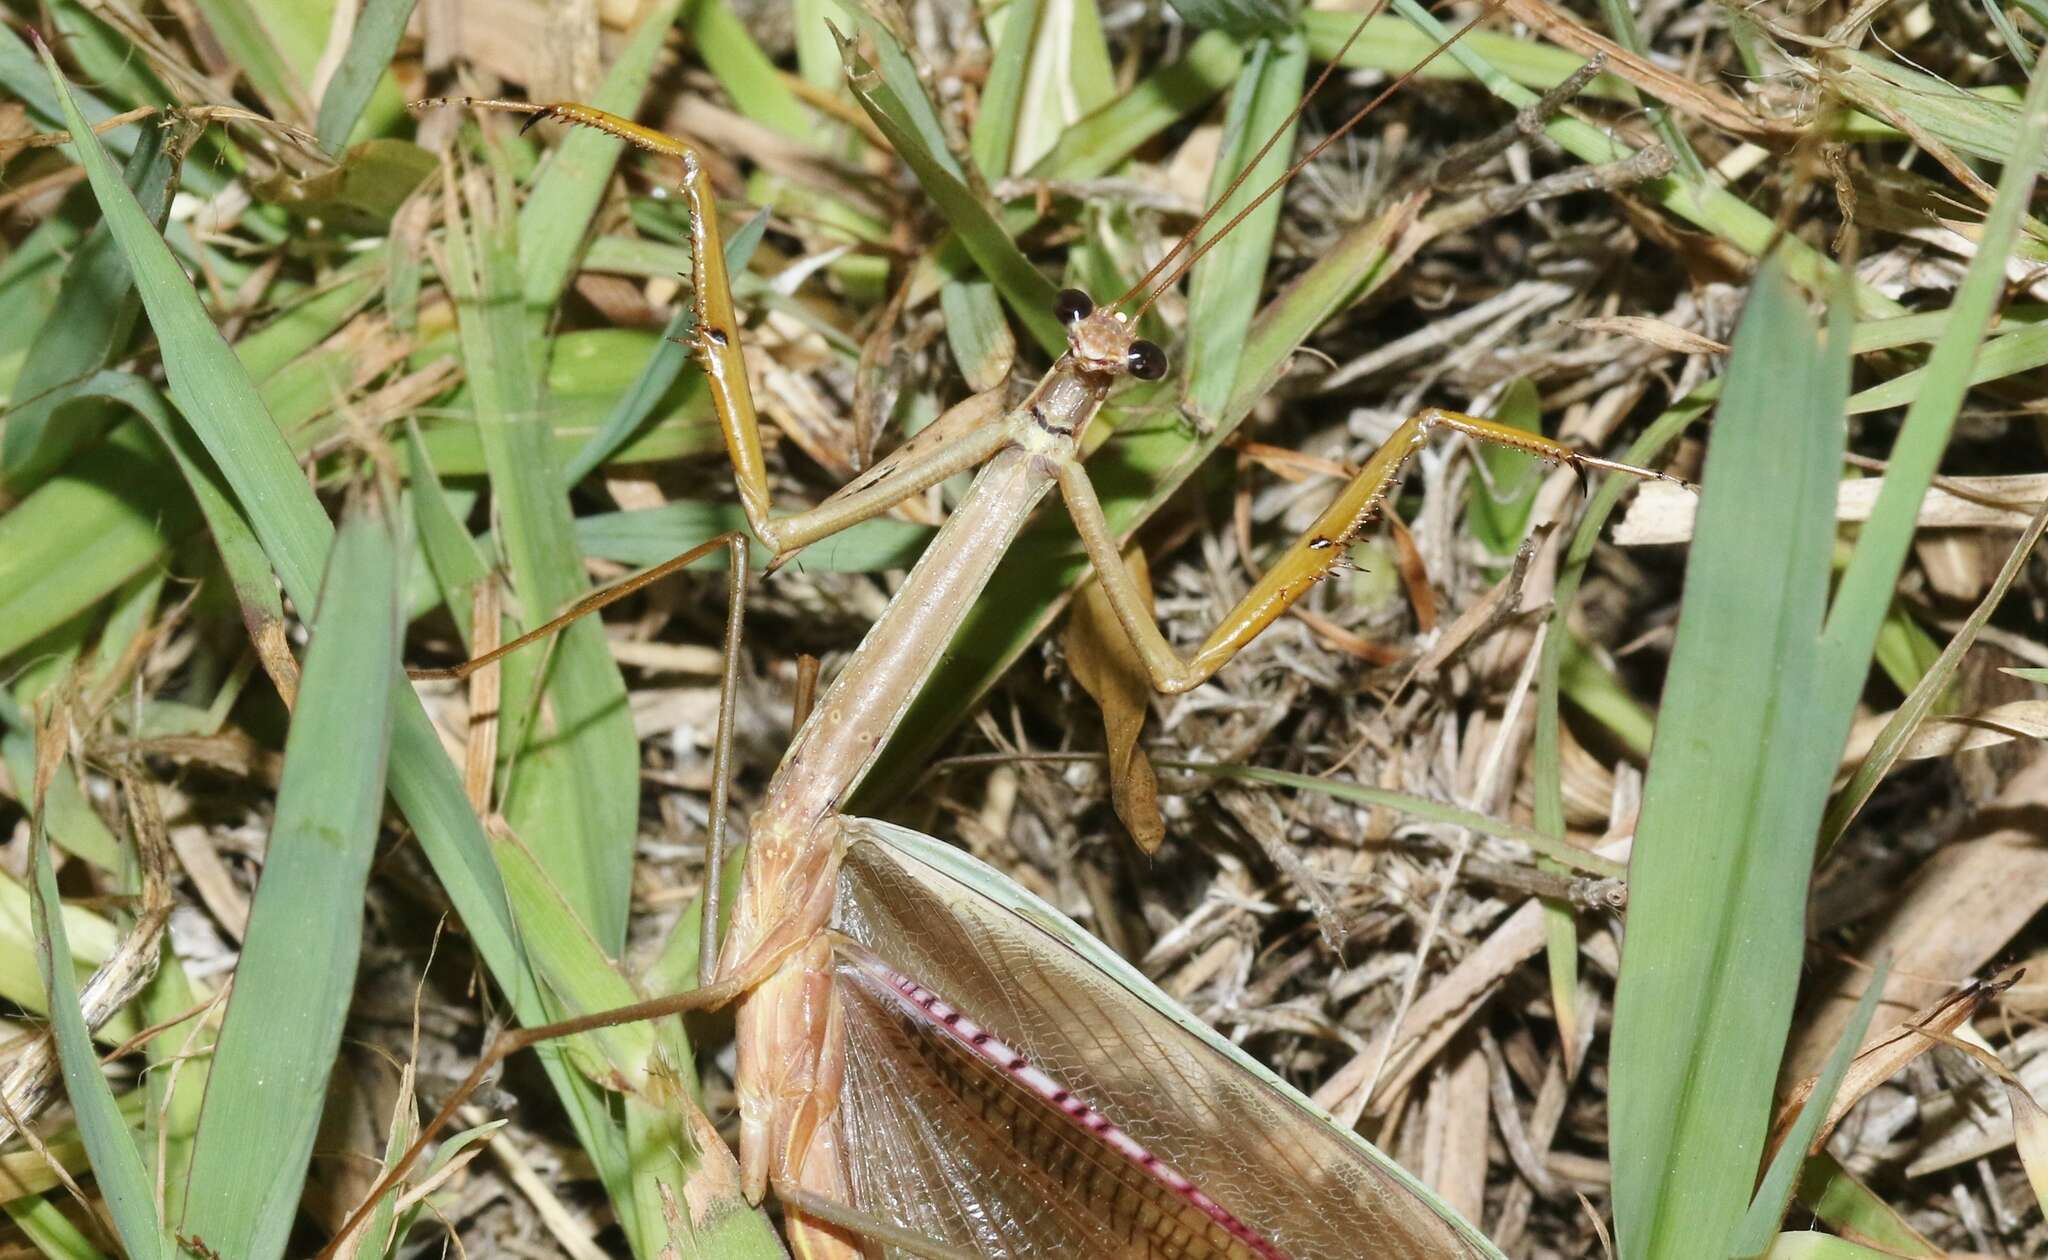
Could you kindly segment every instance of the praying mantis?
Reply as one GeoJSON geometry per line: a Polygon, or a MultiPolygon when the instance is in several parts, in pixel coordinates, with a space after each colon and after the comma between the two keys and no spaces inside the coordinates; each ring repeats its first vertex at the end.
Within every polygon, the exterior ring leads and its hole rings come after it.
{"type": "MultiPolygon", "coordinates": [[[[1109,393],[1125,379],[1156,380],[1168,370],[1164,350],[1137,335],[1138,319],[1231,225],[1197,243],[1206,219],[1122,296],[1100,305],[1078,289],[1061,290],[1052,313],[1066,332],[1066,350],[1020,403],[977,395],[819,506],[783,515],[774,508],[715,206],[702,155],[687,142],[590,106],[467,99],[456,103],[598,129],[678,164],[692,242],[693,353],[707,380],[747,526],[780,565],[806,546],[968,471],[980,470],[921,559],[799,728],[751,820],[745,870],[722,945],[707,907],[705,959],[717,959],[702,988],[507,1036],[496,1045],[336,1240],[399,1178],[488,1068],[534,1041],[634,1019],[737,1002],[741,1188],[756,1203],[773,1187],[786,1205],[795,1250],[817,1260],[850,1260],[881,1244],[944,1255],[1491,1256],[1485,1241],[1386,1160],[1197,1024],[1074,925],[990,871],[913,832],[841,813],[1006,552],[1042,500],[1057,491],[1148,682],[1166,694],[1196,688],[1337,566],[1381,505],[1398,470],[1435,433],[1446,430],[1572,467],[1672,480],[1476,416],[1430,407],[1407,419],[1191,655],[1167,641],[1128,569],[1082,462],[1088,433],[1109,393]]],[[[746,538],[729,533],[584,601],[519,639],[447,673],[466,674],[720,548],[731,558],[733,632],[745,590],[746,538]]],[[[713,873],[724,820],[722,768],[713,808],[713,873]]]]}

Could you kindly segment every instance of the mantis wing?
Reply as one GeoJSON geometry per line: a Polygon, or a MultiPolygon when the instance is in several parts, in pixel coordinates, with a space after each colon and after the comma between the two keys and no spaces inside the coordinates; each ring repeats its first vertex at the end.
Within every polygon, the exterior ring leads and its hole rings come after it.
{"type": "Polygon", "coordinates": [[[929,837],[882,822],[849,818],[834,925],[846,940],[837,973],[846,1026],[845,1146],[857,1208],[972,1253],[991,1257],[1168,1256],[1499,1260],[1499,1253],[1397,1165],[1211,1030],[1063,915],[980,862],[929,837]]]}

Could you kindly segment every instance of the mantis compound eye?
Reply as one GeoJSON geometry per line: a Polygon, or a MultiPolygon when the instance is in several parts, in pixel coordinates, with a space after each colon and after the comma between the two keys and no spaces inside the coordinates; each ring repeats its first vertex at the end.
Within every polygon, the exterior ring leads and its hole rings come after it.
{"type": "Polygon", "coordinates": [[[1056,318],[1063,326],[1070,326],[1090,315],[1094,308],[1092,299],[1079,289],[1067,288],[1057,294],[1053,309],[1056,318]]]}
{"type": "Polygon", "coordinates": [[[1142,339],[1131,342],[1126,359],[1126,370],[1137,379],[1148,381],[1158,380],[1165,375],[1168,365],[1166,354],[1157,344],[1142,339]]]}

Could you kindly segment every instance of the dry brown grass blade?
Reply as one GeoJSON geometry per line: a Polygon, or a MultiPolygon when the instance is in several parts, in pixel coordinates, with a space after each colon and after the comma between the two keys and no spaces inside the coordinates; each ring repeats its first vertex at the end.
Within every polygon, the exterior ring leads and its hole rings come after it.
{"type": "Polygon", "coordinates": [[[1560,46],[1588,56],[1605,56],[1610,71],[1666,104],[1728,134],[1785,146],[1804,133],[1804,125],[1761,118],[1722,92],[1709,89],[1662,68],[1580,24],[1574,17],[1541,0],[1505,0],[1504,11],[1560,46]]]}
{"type": "Polygon", "coordinates": [[[2048,1114],[2029,1092],[2009,1078],[2004,1082],[2014,1118],[2015,1143],[2038,1204],[2044,1213],[2048,1213],[2048,1114]]]}
{"type": "MultiPolygon", "coordinates": [[[[1972,983],[1959,991],[1945,994],[1889,1028],[1878,1031],[1851,1064],[1828,1108],[1827,1116],[1813,1137],[1810,1153],[1820,1151],[1844,1115],[1872,1091],[1904,1070],[1907,1065],[1934,1046],[1944,1043],[2017,978],[2016,972],[1987,983],[1972,983]]],[[[1788,1134],[1817,1081],[1808,1075],[1787,1092],[1774,1120],[1763,1163],[1767,1165],[1788,1134]]]]}
{"type": "MultiPolygon", "coordinates": [[[[1921,529],[1994,529],[2018,531],[2026,527],[2035,508],[2048,494],[2048,474],[1945,478],[1929,489],[1920,507],[1917,523],[1921,529]]],[[[1613,542],[1623,546],[1665,545],[1691,540],[1698,500],[1681,492],[1667,493],[1664,487],[1650,484],[1640,491],[1613,534],[1613,542]]],[[[1875,477],[1843,482],[1837,494],[1837,520],[1846,524],[1868,521],[1883,481],[1875,477]]]]}

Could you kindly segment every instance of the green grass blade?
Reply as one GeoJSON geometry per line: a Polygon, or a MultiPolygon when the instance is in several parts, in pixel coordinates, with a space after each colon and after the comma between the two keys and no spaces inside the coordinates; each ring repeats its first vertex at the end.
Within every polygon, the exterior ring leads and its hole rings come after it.
{"type": "MultiPolygon", "coordinates": [[[[46,792],[42,811],[51,842],[64,852],[84,859],[105,872],[117,871],[124,860],[119,841],[94,810],[68,763],[59,767],[46,792]]],[[[35,761],[35,745],[29,730],[10,730],[0,737],[0,753],[15,784],[32,784],[35,761]]]]}
{"type": "MultiPolygon", "coordinates": [[[[1085,179],[1103,175],[1161,132],[1195,112],[1237,80],[1245,56],[1237,41],[1220,31],[1206,31],[1189,46],[1181,59],[1149,75],[1131,90],[1066,129],[1051,149],[1029,167],[1029,178],[1085,179]]],[[[1020,230],[1018,223],[1010,222],[1011,231],[1020,230]]]]}
{"type": "MultiPolygon", "coordinates": [[[[520,653],[506,663],[505,747],[513,759],[501,809],[556,882],[567,904],[604,949],[615,954],[624,948],[637,802],[637,748],[621,678],[598,621],[586,619],[566,628],[545,652],[520,653]],[[536,689],[545,690],[546,701],[535,704],[536,689]]],[[[470,399],[491,479],[498,541],[521,603],[523,626],[535,626],[589,592],[588,581],[574,547],[573,524],[532,368],[540,357],[519,302],[519,260],[511,219],[496,209],[509,202],[509,183],[493,194],[480,189],[469,200],[474,228],[466,230],[454,197],[449,197],[445,281],[454,299],[470,399]]]]}
{"type": "MultiPolygon", "coordinates": [[[[1271,196],[1192,266],[1188,286],[1189,321],[1185,351],[1184,401],[1204,424],[1227,406],[1246,350],[1246,337],[1257,308],[1279,221],[1281,198],[1271,196]]],[[[1224,134],[1205,197],[1217,225],[1227,223],[1285,172],[1294,149],[1295,124],[1290,118],[1302,92],[1308,64],[1305,42],[1296,32],[1261,39],[1253,45],[1227,110],[1224,134]],[[1279,137],[1228,200],[1216,200],[1275,132],[1279,137]]]]}
{"type": "Polygon", "coordinates": [[[117,426],[104,441],[74,457],[12,510],[0,515],[0,658],[10,656],[73,618],[155,563],[171,541],[188,536],[200,521],[190,495],[167,472],[161,449],[143,423],[129,422],[117,426]],[[75,563],[81,553],[93,556],[92,564],[75,563]]]}
{"type": "Polygon", "coordinates": [[[1626,872],[1622,865],[1583,850],[1533,828],[1495,819],[1486,815],[1414,795],[1341,780],[1252,766],[1160,759],[1157,765],[1232,780],[1278,786],[1386,809],[1438,824],[1453,826],[1523,844],[1535,852],[1572,869],[1603,878],[1618,878],[1626,872]]]}
{"type": "Polygon", "coordinates": [[[1238,36],[1275,37],[1287,31],[1294,21],[1293,7],[1281,0],[1171,0],[1173,6],[1190,26],[1203,29],[1220,29],[1238,36]]]}
{"type": "MultiPolygon", "coordinates": [[[[576,519],[577,545],[585,555],[640,567],[652,567],[721,533],[745,528],[745,517],[737,503],[678,500],[655,508],[587,514],[576,519]]],[[[857,524],[804,548],[804,570],[812,572],[879,572],[909,568],[936,532],[932,527],[878,516],[857,524]]],[[[727,563],[721,550],[692,566],[692,571],[721,572],[727,563]]],[[[751,553],[754,567],[763,567],[771,556],[756,542],[751,553]]]]}
{"type": "MultiPolygon", "coordinates": [[[[1538,833],[1562,843],[1566,826],[1563,792],[1561,704],[1567,655],[1584,656],[1575,646],[1569,618],[1600,537],[1632,479],[1608,475],[1593,491],[1558,569],[1552,596],[1553,609],[1541,647],[1536,688],[1536,705],[1531,750],[1534,825],[1538,833]]],[[[1576,1045],[1580,939],[1576,915],[1568,905],[1545,903],[1546,959],[1551,997],[1560,1020],[1560,1041],[1576,1045]]],[[[1705,412],[1719,392],[1718,379],[1697,390],[1652,421],[1621,458],[1638,466],[1651,466],[1660,452],[1705,412]]]]}
{"type": "MultiPolygon", "coordinates": [[[[1111,103],[1118,77],[1102,27],[1101,15],[1096,0],[1062,0],[1051,20],[1040,19],[1026,54],[1029,63],[1008,158],[1010,170],[1032,166],[1064,138],[1071,127],[1111,103]]],[[[983,168],[992,178],[996,173],[983,168]]]]}
{"type": "MultiPolygon", "coordinates": [[[[77,454],[48,481],[0,519],[0,656],[4,656],[78,615],[158,559],[168,545],[186,537],[199,521],[172,465],[142,422],[118,424],[104,441],[77,454]],[[72,563],[82,549],[93,555],[93,565],[72,563]]],[[[342,269],[324,290],[293,305],[266,326],[244,336],[232,349],[247,375],[263,381],[259,396],[281,426],[288,426],[295,451],[323,435],[302,422],[331,400],[335,352],[316,349],[373,293],[374,254],[342,269]]],[[[52,401],[60,408],[74,406],[81,395],[127,404],[127,388],[101,390],[106,380],[127,380],[119,376],[68,382],[52,401]]],[[[480,470],[480,453],[470,462],[480,470]]]]}
{"type": "Polygon", "coordinates": [[[1744,1257],[1766,1252],[1784,1217],[1808,1151],[1862,1042],[1888,977],[1890,959],[1881,957],[1873,968],[1864,993],[1822,1069],[1797,1118],[1786,1135],[1752,1201],[1750,1210],[1736,1233],[1733,1253],[1744,1257]]]}
{"type": "Polygon", "coordinates": [[[251,0],[193,0],[208,29],[227,54],[228,63],[237,68],[270,107],[270,116],[302,127],[312,122],[313,110],[303,72],[311,69],[324,44],[326,17],[315,10],[324,6],[270,5],[251,0]],[[310,31],[307,23],[317,23],[310,31]]]}
{"type": "MultiPolygon", "coordinates": [[[[1686,180],[1696,183],[1706,182],[1708,175],[1700,158],[1671,112],[1663,103],[1650,105],[1646,111],[1659,137],[1676,159],[1676,166],[1686,180]]],[[[1621,0],[1600,0],[1600,10],[1617,45],[1636,56],[1647,58],[1650,52],[1630,7],[1621,0]]],[[[1633,84],[1626,89],[1625,103],[1634,106],[1638,103],[1633,84]]]]}
{"type": "Polygon", "coordinates": [[[2043,505],[2013,548],[1978,604],[1957,628],[1933,664],[1908,693],[1872,743],[1869,751],[1832,802],[1822,825],[1820,847],[1822,854],[1829,851],[1895,764],[1912,736],[1950,688],[1963,659],[2025,566],[2048,525],[2048,504],[2043,505]]]}
{"type": "MultiPolygon", "coordinates": [[[[21,404],[6,409],[4,426],[0,426],[0,487],[18,497],[40,481],[76,448],[102,433],[116,413],[113,407],[74,407],[56,424],[60,404],[54,395],[63,385],[101,369],[127,345],[140,309],[124,256],[103,224],[94,228],[66,268],[56,304],[66,317],[43,322],[11,393],[21,404]]],[[[161,228],[169,207],[178,167],[160,128],[148,128],[126,165],[123,177],[153,223],[161,228]]]]}
{"type": "Polygon", "coordinates": [[[1899,117],[1917,133],[1969,156],[2004,163],[2024,145],[2022,112],[2008,100],[1993,100],[1902,63],[1899,59],[1845,48],[1831,49],[1823,60],[1825,86],[1879,118],[1899,117]]]}
{"type": "Polygon", "coordinates": [[[28,1195],[7,1200],[2,1207],[11,1221],[42,1255],[58,1260],[101,1260],[102,1256],[82,1231],[67,1218],[50,1198],[28,1195]]]}
{"type": "Polygon", "coordinates": [[[895,91],[876,68],[849,46],[845,51],[848,80],[862,106],[912,172],[983,274],[995,284],[1008,306],[1048,354],[1061,353],[1065,346],[1065,331],[1051,313],[1056,289],[1020,252],[999,219],[967,186],[949,152],[931,145],[917,121],[922,111],[895,91]]]}
{"type": "Polygon", "coordinates": [[[128,107],[161,103],[175,97],[153,70],[150,57],[138,56],[133,33],[118,29],[103,17],[104,7],[89,0],[51,0],[44,8],[67,56],[85,79],[94,83],[110,99],[128,107]]]}
{"type": "Polygon", "coordinates": [[[810,142],[814,136],[811,116],[791,90],[785,85],[777,68],[725,0],[692,0],[687,9],[690,32],[702,59],[741,114],[797,140],[810,142]]]}
{"type": "Polygon", "coordinates": [[[976,274],[948,280],[940,289],[940,302],[948,344],[968,390],[979,393],[1001,386],[1017,360],[1017,342],[1005,317],[993,284],[976,274]]]}
{"type": "Polygon", "coordinates": [[[480,585],[490,580],[490,571],[429,460],[416,423],[407,424],[408,481],[414,527],[426,564],[464,644],[474,646],[473,618],[475,593],[480,585]]]}
{"type": "Polygon", "coordinates": [[[98,1183],[125,1250],[132,1257],[168,1257],[174,1253],[155,1213],[151,1184],[132,1133],[106,1081],[82,1009],[65,918],[38,809],[32,837],[31,908],[38,963],[65,1086],[98,1183]]]}
{"type": "Polygon", "coordinates": [[[399,627],[395,546],[388,519],[374,509],[350,512],[334,542],[286,745],[276,814],[207,1088],[181,1232],[203,1238],[216,1252],[248,1260],[281,1257],[294,1221],[354,983],[362,936],[362,899],[378,830],[392,726],[390,678],[398,666],[399,627]]]}
{"type": "MultiPolygon", "coordinates": [[[[1475,445],[1475,454],[1487,471],[1484,477],[1474,477],[1469,499],[1469,522],[1474,535],[1490,553],[1505,560],[1513,556],[1525,535],[1542,479],[1540,472],[1533,472],[1526,458],[1506,448],[1492,445],[1475,445]]],[[[1541,399],[1533,381],[1519,377],[1510,384],[1491,411],[1491,420],[1533,433],[1541,433],[1541,399]]]]}
{"type": "Polygon", "coordinates": [[[1833,548],[1835,484],[1845,440],[1848,340],[1838,327],[1825,343],[1775,258],[1758,274],[1737,333],[1713,433],[1682,606],[1631,862],[1626,942],[1617,992],[1610,1066],[1611,1130],[1618,1251],[1625,1260],[1722,1256],[1750,1197],[1801,959],[1811,844],[1848,717],[1815,712],[1820,680],[1819,643],[1833,548]]]}
{"type": "Polygon", "coordinates": [[[1000,33],[993,39],[994,57],[970,138],[971,150],[976,164],[988,179],[999,180],[1009,176],[1034,42],[1044,10],[1043,0],[1014,0],[990,20],[1000,20],[1000,33]]]}
{"type": "Polygon", "coordinates": [[[1885,1255],[1925,1260],[1942,1260],[1950,1254],[1932,1244],[1906,1221],[1902,1213],[1838,1163],[1831,1154],[1825,1151],[1805,1161],[1797,1196],[1822,1221],[1839,1230],[1867,1240],[1884,1249],[1885,1255]]]}
{"type": "MultiPolygon", "coordinates": [[[[2019,328],[1984,342],[1969,369],[1967,380],[1971,386],[1999,380],[2048,364],[2048,325],[2019,328]]],[[[1932,364],[1903,373],[1851,396],[1849,410],[1852,415],[1912,405],[1926,386],[1933,368],[1932,364]]]]}
{"type": "Polygon", "coordinates": [[[367,0],[357,21],[347,51],[322,94],[315,129],[320,146],[330,154],[339,154],[355,127],[397,49],[417,0],[367,0]]]}
{"type": "MultiPolygon", "coordinates": [[[[12,27],[0,28],[0,88],[27,107],[39,124],[53,128],[69,128],[68,115],[48,71],[39,66],[26,41],[12,27]]],[[[98,124],[120,112],[89,92],[80,90],[72,93],[77,108],[89,123],[98,124]]],[[[103,138],[103,144],[125,159],[132,155],[140,139],[137,128],[117,128],[103,138]]]]}
{"type": "Polygon", "coordinates": [[[273,574],[252,528],[218,482],[188,428],[178,423],[160,394],[148,382],[131,374],[102,372],[84,385],[102,396],[120,400],[142,417],[177,463],[214,540],[214,544],[233,585],[245,625],[255,637],[267,627],[275,627],[282,643],[284,609],[273,574]]]}
{"type": "Polygon", "coordinates": [[[1839,1237],[1810,1231],[1794,1231],[1777,1235],[1763,1260],[1895,1260],[1893,1253],[1880,1251],[1839,1237]]]}

